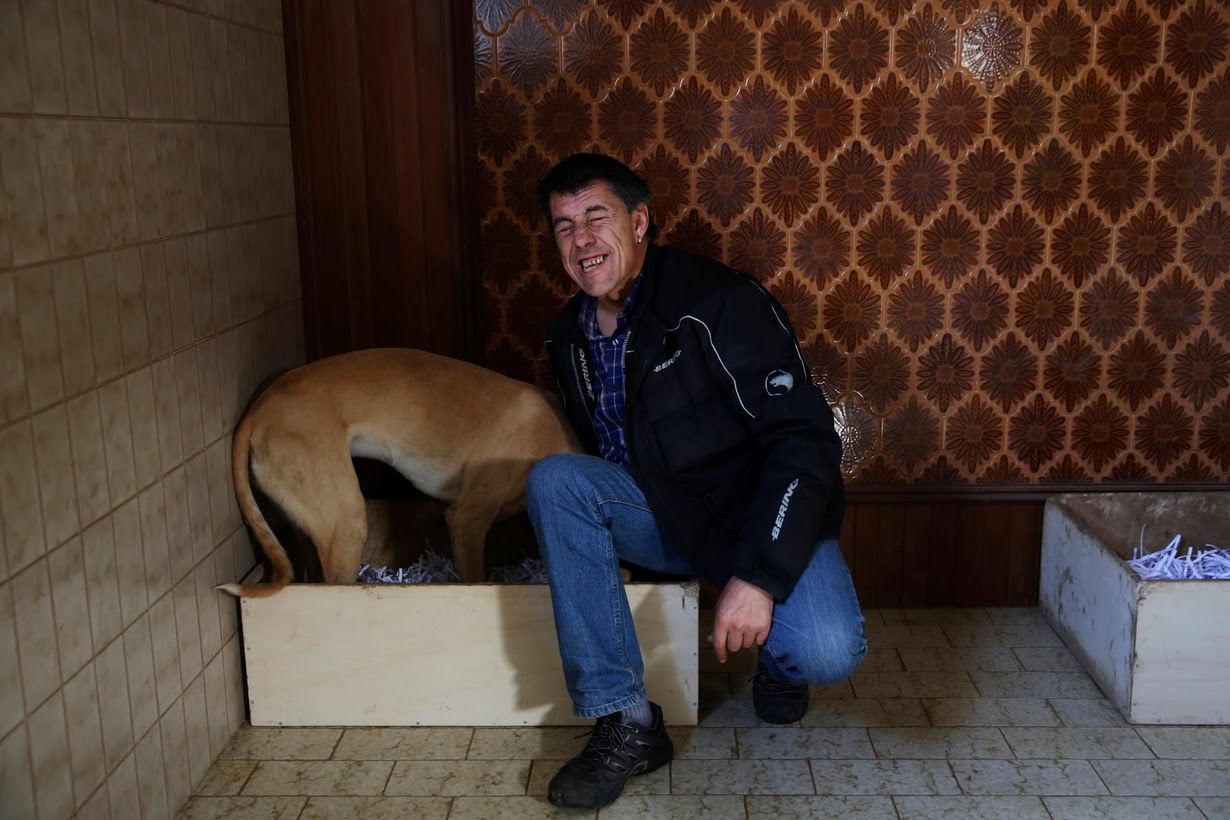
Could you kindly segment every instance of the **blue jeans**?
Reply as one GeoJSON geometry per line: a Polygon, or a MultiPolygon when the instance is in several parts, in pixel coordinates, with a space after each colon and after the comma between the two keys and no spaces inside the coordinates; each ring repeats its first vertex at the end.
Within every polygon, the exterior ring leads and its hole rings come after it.
{"type": "MultiPolygon", "coordinates": [[[[642,492],[624,467],[593,456],[564,454],[545,457],[530,472],[527,483],[528,512],[548,571],[561,658],[575,716],[593,719],[632,706],[646,697],[642,658],[619,569],[619,559],[662,573],[695,576],[696,572],[684,555],[664,542],[642,492]]],[[[821,541],[810,564],[786,602],[775,605],[771,629],[760,655],[774,677],[787,682],[825,684],[848,678],[868,651],[862,617],[851,578],[836,540],[821,541]]]]}

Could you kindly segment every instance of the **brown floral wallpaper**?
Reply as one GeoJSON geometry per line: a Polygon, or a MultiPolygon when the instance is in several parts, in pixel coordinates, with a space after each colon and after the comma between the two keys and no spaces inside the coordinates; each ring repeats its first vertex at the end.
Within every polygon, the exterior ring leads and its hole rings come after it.
{"type": "Polygon", "coordinates": [[[543,326],[571,291],[538,211],[534,186],[554,161],[576,150],[602,150],[622,157],[652,182],[654,215],[669,242],[723,259],[758,276],[784,304],[840,422],[851,480],[862,485],[986,486],[1225,482],[1230,476],[1230,5],[1222,0],[861,0],[665,0],[476,0],[475,58],[490,366],[521,377],[549,381],[540,341],[543,326]]]}

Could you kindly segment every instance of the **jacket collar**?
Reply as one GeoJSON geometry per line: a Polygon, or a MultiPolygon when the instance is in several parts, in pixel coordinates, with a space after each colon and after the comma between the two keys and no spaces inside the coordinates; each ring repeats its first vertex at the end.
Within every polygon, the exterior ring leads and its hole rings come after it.
{"type": "MultiPolygon", "coordinates": [[[[642,270],[634,286],[635,295],[628,320],[628,325],[634,327],[652,306],[656,295],[658,274],[664,249],[651,243],[648,247],[642,270]]],[[[567,336],[575,340],[585,340],[585,334],[581,331],[579,322],[587,295],[579,289],[569,300],[547,329],[549,337],[567,336]]]]}
{"type": "MultiPolygon", "coordinates": [[[[666,326],[658,311],[658,301],[664,260],[673,251],[650,243],[639,280],[636,285],[637,291],[628,323],[631,334],[628,350],[629,357],[626,378],[628,394],[626,398],[630,403],[636,394],[653,361],[660,355],[666,326]]],[[[579,320],[585,295],[582,290],[572,296],[563,309],[548,327],[548,337],[566,339],[575,344],[588,345],[586,336],[580,328],[579,320]]]]}

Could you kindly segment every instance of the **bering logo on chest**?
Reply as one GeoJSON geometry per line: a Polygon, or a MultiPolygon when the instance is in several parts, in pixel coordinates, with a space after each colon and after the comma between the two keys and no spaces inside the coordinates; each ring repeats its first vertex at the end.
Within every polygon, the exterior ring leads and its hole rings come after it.
{"type": "Polygon", "coordinates": [[[590,399],[594,399],[594,393],[590,376],[586,354],[583,349],[578,348],[577,352],[580,364],[581,374],[583,380],[590,399]]]}
{"type": "Polygon", "coordinates": [[[660,372],[670,367],[677,361],[681,354],[682,350],[678,349],[672,354],[670,358],[657,365],[653,368],[653,372],[656,373],[660,372]]]}

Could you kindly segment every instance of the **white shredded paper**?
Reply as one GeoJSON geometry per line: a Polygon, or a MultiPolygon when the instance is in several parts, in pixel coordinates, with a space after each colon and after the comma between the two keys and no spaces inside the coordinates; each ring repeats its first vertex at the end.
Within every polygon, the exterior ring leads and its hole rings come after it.
{"type": "MultiPolygon", "coordinates": [[[[375,584],[379,583],[398,584],[456,583],[460,580],[452,560],[429,550],[422,555],[416,563],[404,568],[376,567],[366,564],[361,565],[355,581],[361,584],[375,584]]],[[[539,558],[526,557],[521,564],[496,568],[490,575],[489,581],[501,583],[547,583],[546,567],[539,558]]]]}
{"type": "Polygon", "coordinates": [[[1142,527],[1141,545],[1133,550],[1133,559],[1126,563],[1145,580],[1230,580],[1230,549],[1223,549],[1211,544],[1205,544],[1203,548],[1196,548],[1192,546],[1182,547],[1182,535],[1177,533],[1167,547],[1151,553],[1145,553],[1143,543],[1144,531],[1142,527]]]}

